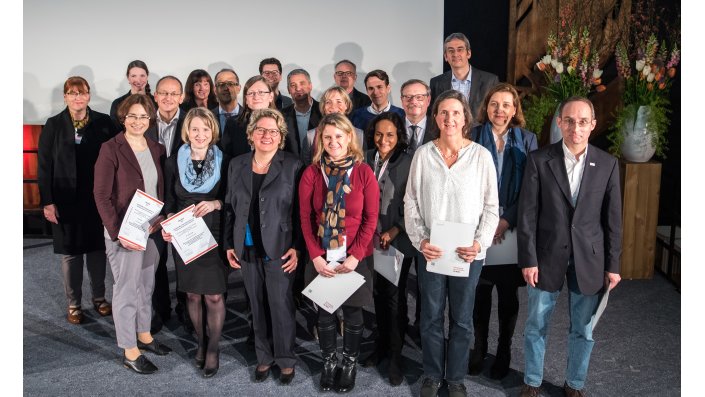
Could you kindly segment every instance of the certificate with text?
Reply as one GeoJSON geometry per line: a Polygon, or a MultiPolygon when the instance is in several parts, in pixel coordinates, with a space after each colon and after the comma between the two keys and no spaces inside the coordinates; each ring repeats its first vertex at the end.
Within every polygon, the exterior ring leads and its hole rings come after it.
{"type": "Polygon", "coordinates": [[[430,244],[440,247],[443,253],[441,258],[427,262],[426,270],[430,272],[459,277],[468,277],[470,264],[461,259],[456,252],[457,247],[470,247],[473,243],[476,225],[471,224],[441,221],[434,221],[432,225],[430,236],[430,244]]]}
{"type": "Polygon", "coordinates": [[[353,271],[348,273],[337,274],[333,277],[324,277],[319,275],[307,286],[303,289],[302,294],[309,298],[320,307],[330,313],[334,312],[356,291],[364,284],[365,278],[357,272],[353,271]]]}
{"type": "Polygon", "coordinates": [[[374,269],[381,275],[396,286],[398,285],[402,269],[402,264],[404,257],[403,253],[402,253],[390,245],[387,250],[383,250],[376,248],[374,249],[373,254],[374,269]]]}
{"type": "Polygon", "coordinates": [[[172,243],[177,252],[186,265],[218,246],[216,241],[202,217],[194,217],[195,205],[192,204],[171,217],[160,223],[166,232],[171,234],[172,238],[172,243]]]}
{"type": "Polygon", "coordinates": [[[484,265],[493,265],[516,264],[518,263],[518,257],[517,236],[516,229],[505,231],[503,239],[500,244],[493,244],[487,251],[484,265]]]}
{"type": "Polygon", "coordinates": [[[138,189],[135,193],[132,199],[124,217],[118,235],[118,239],[134,244],[145,250],[149,235],[149,228],[152,222],[159,214],[163,207],[164,203],[157,199],[138,189]]]}

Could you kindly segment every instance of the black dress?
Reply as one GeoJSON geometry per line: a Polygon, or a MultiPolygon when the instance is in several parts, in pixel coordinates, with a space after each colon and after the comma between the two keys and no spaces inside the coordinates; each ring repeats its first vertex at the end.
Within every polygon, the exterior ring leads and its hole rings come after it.
{"type": "MultiPolygon", "coordinates": [[[[218,243],[218,247],[186,265],[174,248],[172,252],[177,273],[177,290],[183,292],[211,295],[225,293],[227,278],[230,270],[223,250],[222,237],[223,218],[220,210],[214,210],[203,217],[206,224],[218,243]]],[[[223,155],[220,179],[209,193],[196,193],[188,192],[183,186],[178,174],[177,155],[174,155],[167,159],[165,167],[165,210],[166,214],[175,213],[193,204],[197,204],[202,201],[224,200],[228,166],[230,157],[223,155]]]]}

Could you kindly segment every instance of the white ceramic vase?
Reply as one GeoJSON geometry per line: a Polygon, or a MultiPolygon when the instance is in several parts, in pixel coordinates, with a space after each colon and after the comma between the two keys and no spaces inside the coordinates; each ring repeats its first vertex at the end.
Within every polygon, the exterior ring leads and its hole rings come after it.
{"type": "Polygon", "coordinates": [[[562,139],[562,134],[560,129],[557,123],[557,119],[559,115],[559,105],[556,109],[554,113],[553,117],[551,121],[550,134],[550,143],[552,144],[558,142],[562,139]]]}
{"type": "Polygon", "coordinates": [[[622,130],[624,136],[624,140],[620,148],[623,159],[633,162],[648,162],[653,156],[655,152],[652,142],[652,137],[653,133],[650,129],[647,121],[650,111],[650,106],[640,106],[634,118],[625,120],[622,130]]]}

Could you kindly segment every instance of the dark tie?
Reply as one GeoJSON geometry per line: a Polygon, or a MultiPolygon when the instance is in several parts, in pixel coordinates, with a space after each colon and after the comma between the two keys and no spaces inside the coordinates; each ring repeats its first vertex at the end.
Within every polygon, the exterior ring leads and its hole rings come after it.
{"type": "Polygon", "coordinates": [[[411,141],[409,144],[409,150],[412,152],[416,150],[418,146],[417,141],[418,139],[417,134],[419,127],[416,125],[412,125],[409,127],[411,130],[411,141]]]}

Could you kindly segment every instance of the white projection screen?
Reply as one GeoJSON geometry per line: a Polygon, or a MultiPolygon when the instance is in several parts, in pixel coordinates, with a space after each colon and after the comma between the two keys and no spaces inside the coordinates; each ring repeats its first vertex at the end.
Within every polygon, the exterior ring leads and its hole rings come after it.
{"type": "Polygon", "coordinates": [[[79,74],[91,84],[91,109],[107,113],[113,100],[127,92],[126,67],[131,60],[142,59],[150,69],[149,81],[153,92],[158,78],[171,73],[183,81],[193,69],[206,69],[212,76],[225,66],[236,70],[242,83],[258,72],[259,60],[276,56],[282,63],[284,76],[279,89],[287,95],[285,74],[296,68],[303,68],[311,74],[314,98],[318,99],[322,91],[333,84],[333,68],[336,61],[347,58],[357,64],[358,79],[355,87],[365,93],[363,80],[366,73],[375,69],[385,70],[389,74],[392,87],[391,103],[400,106],[399,86],[409,78],[418,78],[425,81],[442,72],[443,0],[346,0],[321,0],[299,1],[286,0],[240,1],[212,0],[187,2],[183,0],[165,1],[28,0],[23,3],[23,73],[23,120],[25,124],[41,124],[64,108],[62,91],[65,78],[79,74]]]}

